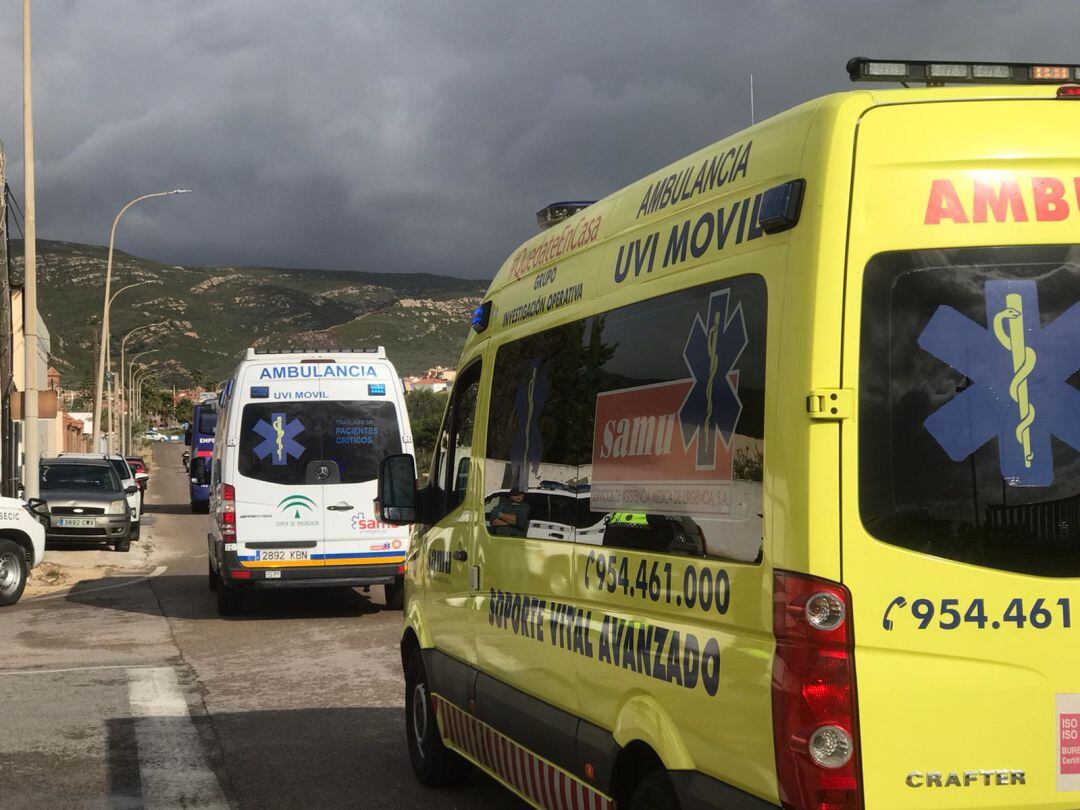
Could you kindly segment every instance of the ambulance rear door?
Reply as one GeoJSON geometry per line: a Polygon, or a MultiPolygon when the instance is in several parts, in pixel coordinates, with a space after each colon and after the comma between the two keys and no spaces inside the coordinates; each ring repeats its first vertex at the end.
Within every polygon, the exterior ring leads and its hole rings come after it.
{"type": "Polygon", "coordinates": [[[930,808],[1080,808],[1080,350],[1080,104],[1021,89],[1042,98],[939,101],[875,107],[864,115],[857,130],[847,266],[842,387],[853,390],[853,410],[841,417],[842,489],[842,576],[852,598],[864,805],[875,810],[930,808]]]}

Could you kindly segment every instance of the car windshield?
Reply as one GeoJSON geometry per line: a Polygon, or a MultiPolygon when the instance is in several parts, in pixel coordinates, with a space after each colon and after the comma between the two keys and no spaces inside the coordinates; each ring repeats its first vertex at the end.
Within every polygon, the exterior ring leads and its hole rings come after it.
{"type": "Polygon", "coordinates": [[[42,464],[40,474],[40,490],[45,491],[67,490],[110,491],[120,491],[120,484],[113,470],[109,467],[101,465],[58,464],[52,465],[42,464]]]}

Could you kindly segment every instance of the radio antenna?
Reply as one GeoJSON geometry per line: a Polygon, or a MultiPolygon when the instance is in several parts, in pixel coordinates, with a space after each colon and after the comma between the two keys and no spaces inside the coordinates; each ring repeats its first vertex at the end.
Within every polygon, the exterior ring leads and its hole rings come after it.
{"type": "Polygon", "coordinates": [[[752,72],[749,76],[750,102],[750,111],[751,125],[754,125],[755,121],[754,94],[753,75],[752,72]]]}

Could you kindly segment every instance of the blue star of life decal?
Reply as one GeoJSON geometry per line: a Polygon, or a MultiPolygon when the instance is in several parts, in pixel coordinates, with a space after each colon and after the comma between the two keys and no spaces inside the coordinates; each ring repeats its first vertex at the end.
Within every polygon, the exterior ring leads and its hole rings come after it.
{"type": "Polygon", "coordinates": [[[695,465],[698,469],[716,469],[716,434],[720,435],[725,447],[730,447],[731,439],[743,409],[738,393],[738,373],[735,366],[749,342],[741,303],[731,307],[729,288],[714,293],[710,296],[706,322],[696,315],[683,352],[684,360],[694,380],[693,385],[680,409],[680,424],[684,447],[688,449],[696,436],[697,442],[695,465]]]}
{"type": "Polygon", "coordinates": [[[924,425],[953,461],[962,461],[996,436],[998,443],[1001,475],[1012,486],[1048,486],[1054,479],[1051,439],[1054,435],[1080,453],[1080,392],[1066,381],[1080,366],[1080,304],[1075,304],[1046,327],[1041,324],[1036,283],[1028,280],[998,280],[985,283],[987,329],[948,306],[940,305],[916,341],[920,347],[970,379],[973,383],[926,419],[924,425]]]}
{"type": "Polygon", "coordinates": [[[260,460],[272,456],[272,464],[278,466],[286,464],[289,457],[299,458],[306,449],[294,438],[305,429],[299,419],[289,420],[285,413],[271,413],[271,422],[261,419],[253,426],[253,432],[262,437],[263,441],[254,447],[253,451],[260,460]]]}

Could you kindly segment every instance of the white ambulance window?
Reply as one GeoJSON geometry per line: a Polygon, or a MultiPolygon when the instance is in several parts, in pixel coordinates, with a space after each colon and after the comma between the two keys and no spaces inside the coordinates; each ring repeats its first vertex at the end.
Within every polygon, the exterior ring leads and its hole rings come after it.
{"type": "Polygon", "coordinates": [[[645,301],[529,336],[499,349],[494,366],[485,477],[488,529],[493,535],[556,539],[664,553],[755,561],[761,556],[766,304],[766,287],[761,276],[743,276],[645,301]],[[544,519],[534,516],[542,504],[544,519]]]}
{"type": "Polygon", "coordinates": [[[277,484],[294,485],[307,483],[306,472],[309,461],[330,460],[337,464],[341,484],[375,481],[383,456],[402,452],[396,407],[390,402],[327,401],[315,402],[251,403],[243,408],[240,427],[238,468],[241,475],[277,484]]]}
{"type": "Polygon", "coordinates": [[[859,505],[863,526],[880,540],[928,554],[995,569],[1057,577],[1080,576],[1080,338],[1080,246],[1028,246],[892,252],[873,257],[864,276],[859,372],[859,505]]]}

